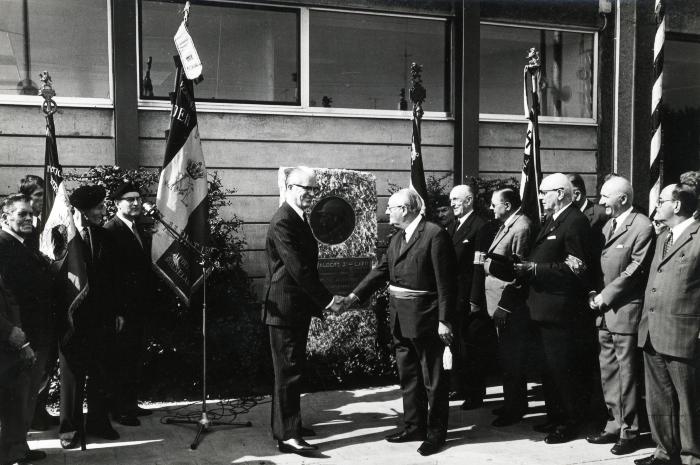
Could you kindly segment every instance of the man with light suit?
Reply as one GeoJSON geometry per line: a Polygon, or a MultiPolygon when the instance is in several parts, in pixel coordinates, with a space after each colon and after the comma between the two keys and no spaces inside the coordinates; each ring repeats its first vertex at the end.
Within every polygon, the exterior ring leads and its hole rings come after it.
{"type": "Polygon", "coordinates": [[[361,282],[349,296],[350,301],[364,300],[389,282],[389,300],[390,320],[404,408],[404,429],[386,437],[387,441],[395,443],[423,441],[417,451],[422,455],[431,455],[439,451],[445,443],[449,406],[449,386],[443,367],[443,354],[446,346],[452,342],[451,315],[455,308],[456,292],[455,254],[449,234],[441,227],[425,220],[421,214],[422,200],[412,189],[402,189],[389,198],[387,210],[391,224],[402,230],[394,235],[382,260],[361,282]]]}
{"type": "Polygon", "coordinates": [[[639,417],[637,383],[637,331],[643,303],[645,285],[653,249],[655,236],[651,222],[645,215],[633,209],[633,190],[629,180],[619,176],[613,176],[607,180],[601,188],[600,203],[611,218],[602,229],[604,240],[600,261],[601,271],[595,290],[589,293],[589,307],[599,314],[596,323],[598,329],[600,377],[609,419],[601,433],[587,437],[587,441],[596,444],[614,443],[610,453],[618,455],[630,453],[638,449],[639,417]]]}
{"type": "Polygon", "coordinates": [[[644,349],[646,401],[652,436],[657,446],[653,455],[634,461],[638,465],[654,465],[671,464],[700,465],[700,304],[700,221],[693,218],[697,202],[696,194],[681,184],[672,184],[663,188],[658,199],[654,218],[669,228],[658,237],[646,287],[644,305],[638,331],[638,345],[644,349]]]}
{"type": "Polygon", "coordinates": [[[506,426],[519,422],[527,410],[527,387],[526,383],[527,347],[528,341],[531,337],[531,324],[526,302],[526,288],[514,283],[514,275],[504,276],[501,269],[503,265],[497,262],[497,257],[523,259],[529,254],[532,228],[530,219],[522,213],[520,196],[511,188],[495,191],[492,195],[490,208],[501,225],[487,250],[487,257],[484,263],[485,278],[482,283],[474,281],[471,295],[474,300],[480,292],[484,292],[488,314],[492,317],[497,328],[499,348],[499,356],[503,373],[504,406],[498,411],[498,416],[492,424],[498,427],[506,426]],[[509,289],[504,299],[503,295],[505,288],[509,289]]]}

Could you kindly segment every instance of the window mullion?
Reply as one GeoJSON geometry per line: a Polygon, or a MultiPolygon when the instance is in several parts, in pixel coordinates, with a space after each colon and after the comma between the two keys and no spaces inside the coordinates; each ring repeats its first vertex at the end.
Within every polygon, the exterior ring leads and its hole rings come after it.
{"type": "Polygon", "coordinates": [[[303,6],[300,11],[300,94],[301,108],[308,108],[310,103],[310,47],[309,8],[303,6]]]}

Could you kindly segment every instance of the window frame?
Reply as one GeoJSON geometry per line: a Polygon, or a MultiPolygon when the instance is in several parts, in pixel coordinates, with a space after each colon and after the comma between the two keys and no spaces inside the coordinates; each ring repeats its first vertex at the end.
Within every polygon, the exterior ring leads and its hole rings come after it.
{"type": "MultiPolygon", "coordinates": [[[[228,1],[212,1],[218,6],[236,5],[252,7],[261,6],[270,9],[299,10],[299,32],[300,36],[299,59],[299,89],[300,93],[299,104],[282,104],[217,102],[197,101],[197,110],[201,113],[232,113],[282,115],[342,117],[358,118],[411,119],[412,111],[394,110],[310,107],[310,11],[322,11],[396,17],[441,21],[449,26],[446,37],[448,56],[451,56],[452,43],[452,31],[455,23],[449,17],[362,11],[346,9],[281,5],[228,1]]],[[[142,73],[140,3],[137,10],[137,69],[136,78],[138,82],[138,110],[171,111],[170,101],[162,100],[143,99],[140,92],[141,86],[140,82],[142,73]]],[[[453,112],[443,112],[425,111],[423,120],[454,120],[453,112]]],[[[454,108],[453,86],[454,76],[453,64],[450,62],[447,68],[448,76],[445,77],[445,83],[450,92],[449,105],[454,108]]]]}
{"type": "MultiPolygon", "coordinates": [[[[107,14],[105,19],[107,23],[107,46],[108,68],[108,86],[109,98],[83,97],[65,97],[61,96],[61,82],[54,82],[54,88],[57,94],[53,99],[59,107],[82,108],[114,108],[114,79],[112,29],[112,2],[109,0],[103,0],[107,5],[107,14]]],[[[29,95],[0,94],[0,105],[41,106],[44,100],[40,95],[33,96],[29,95]]],[[[52,70],[48,69],[49,75],[52,70]]]]}
{"type": "MultiPolygon", "coordinates": [[[[530,29],[569,32],[591,34],[593,37],[593,51],[592,116],[591,118],[571,117],[560,117],[539,115],[538,122],[548,124],[560,124],[588,126],[597,126],[598,122],[598,59],[599,33],[598,29],[579,27],[557,26],[537,24],[522,24],[493,21],[480,21],[480,26],[495,26],[530,29]]],[[[523,122],[528,119],[525,114],[520,115],[516,114],[503,114],[485,113],[479,112],[479,122],[523,122]]],[[[523,66],[525,63],[525,58],[523,58],[523,66]]]]}

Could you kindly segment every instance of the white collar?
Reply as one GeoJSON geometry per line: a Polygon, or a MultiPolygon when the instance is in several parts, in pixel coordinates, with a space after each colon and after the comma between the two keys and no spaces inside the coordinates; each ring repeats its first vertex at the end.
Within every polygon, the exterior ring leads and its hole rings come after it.
{"type": "Polygon", "coordinates": [[[552,217],[553,221],[557,219],[561,214],[563,212],[570,206],[573,204],[570,202],[566,205],[556,213],[552,215],[552,217]]]}
{"type": "Polygon", "coordinates": [[[692,223],[695,221],[695,218],[691,216],[691,217],[678,224],[672,228],[671,229],[673,236],[674,243],[687,228],[692,223]]]}
{"type": "Polygon", "coordinates": [[[15,238],[21,243],[24,244],[24,238],[17,234],[8,227],[6,225],[2,225],[2,230],[6,232],[15,238]]]}
{"type": "Polygon", "coordinates": [[[615,231],[619,230],[621,226],[625,221],[634,208],[632,206],[625,211],[621,213],[618,217],[613,218],[616,222],[616,227],[615,231]]]}
{"type": "Polygon", "coordinates": [[[422,219],[422,215],[418,215],[406,228],[404,231],[405,235],[405,239],[407,243],[408,242],[413,234],[413,233],[422,219]]]}
{"type": "Polygon", "coordinates": [[[473,209],[458,219],[458,224],[457,229],[459,229],[464,223],[467,219],[474,211],[473,209]]]}
{"type": "Polygon", "coordinates": [[[125,223],[128,228],[132,230],[133,230],[133,226],[134,222],[124,217],[121,213],[122,212],[117,212],[116,216],[125,223]]]}
{"type": "Polygon", "coordinates": [[[304,219],[304,213],[302,209],[301,209],[297,206],[291,203],[287,202],[285,201],[299,216],[303,221],[304,219]]]}
{"type": "Polygon", "coordinates": [[[581,203],[580,210],[582,212],[584,212],[588,204],[588,202],[587,197],[582,204],[581,203]]]}
{"type": "Polygon", "coordinates": [[[505,228],[509,226],[515,222],[517,218],[517,217],[520,213],[521,209],[521,207],[520,207],[514,211],[506,220],[503,224],[504,229],[505,228]]]}

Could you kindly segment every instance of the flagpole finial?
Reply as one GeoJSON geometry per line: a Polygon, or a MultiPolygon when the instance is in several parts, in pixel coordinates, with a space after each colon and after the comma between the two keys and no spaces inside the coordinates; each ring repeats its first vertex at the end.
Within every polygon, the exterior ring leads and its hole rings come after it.
{"type": "Polygon", "coordinates": [[[525,67],[531,74],[533,74],[540,70],[541,64],[541,60],[540,55],[538,49],[537,51],[534,47],[529,50],[527,57],[528,62],[525,67]]]}
{"type": "Polygon", "coordinates": [[[184,15],[183,19],[185,23],[189,23],[188,22],[190,11],[190,1],[186,1],[185,6],[183,10],[183,15],[184,15]]]}
{"type": "Polygon", "coordinates": [[[411,87],[409,90],[409,95],[414,107],[414,116],[422,117],[423,114],[422,105],[426,97],[426,90],[423,85],[421,76],[422,70],[422,65],[415,63],[412,63],[410,68],[411,78],[411,87]]]}
{"type": "Polygon", "coordinates": [[[44,71],[38,75],[42,83],[42,86],[38,93],[38,94],[44,98],[44,102],[42,104],[42,110],[46,116],[50,116],[57,111],[57,105],[53,98],[56,94],[56,93],[52,86],[52,80],[48,72],[49,71],[44,71]]]}

